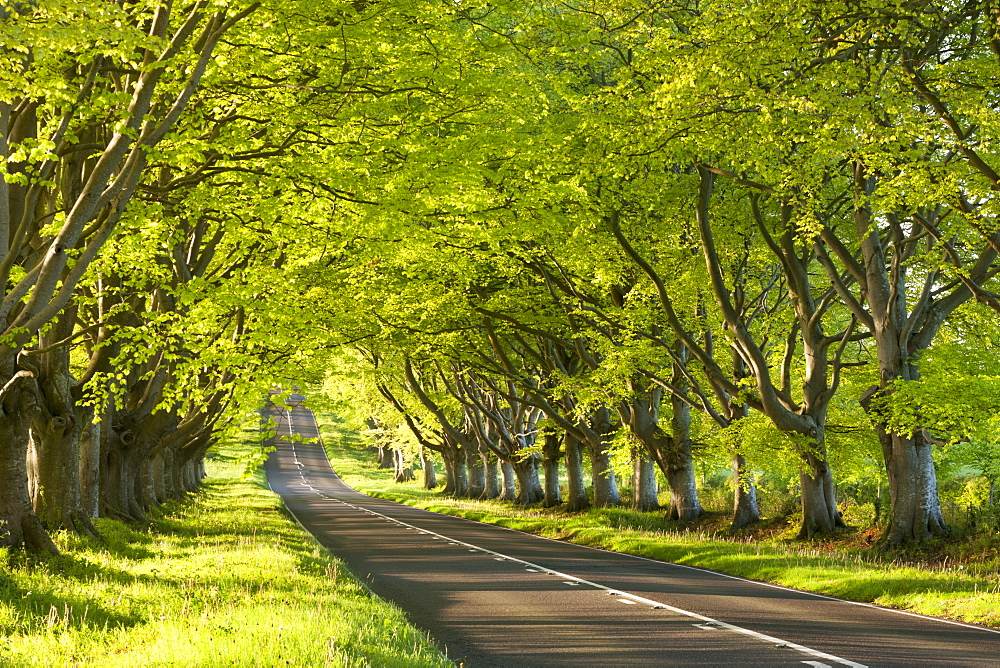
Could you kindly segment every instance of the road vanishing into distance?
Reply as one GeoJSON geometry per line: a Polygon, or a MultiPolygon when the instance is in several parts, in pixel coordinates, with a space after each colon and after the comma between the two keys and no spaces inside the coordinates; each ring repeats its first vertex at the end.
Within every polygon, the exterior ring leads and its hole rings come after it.
{"type": "Polygon", "coordinates": [[[301,404],[287,412],[271,411],[278,423],[277,450],[265,463],[269,484],[300,523],[337,556],[378,595],[399,605],[415,625],[428,631],[446,650],[450,660],[472,667],[677,665],[689,666],[1000,666],[1000,631],[861,604],[760,583],[700,569],[584,547],[418,509],[358,493],[337,478],[320,444],[293,443],[285,435],[319,436],[312,413],[301,404]]]}

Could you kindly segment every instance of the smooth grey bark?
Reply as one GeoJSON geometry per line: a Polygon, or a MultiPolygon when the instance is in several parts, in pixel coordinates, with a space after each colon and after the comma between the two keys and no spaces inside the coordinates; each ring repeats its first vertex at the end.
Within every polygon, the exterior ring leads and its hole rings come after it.
{"type": "Polygon", "coordinates": [[[486,468],[479,447],[482,445],[478,443],[476,448],[466,448],[466,464],[468,472],[468,490],[467,495],[471,498],[479,499],[483,497],[486,489],[486,468]]]}
{"type": "MultiPolygon", "coordinates": [[[[36,390],[28,385],[35,382],[31,376],[20,376],[0,397],[0,482],[0,542],[0,547],[15,547],[23,545],[33,551],[58,554],[58,550],[44,529],[33,509],[29,493],[27,465],[27,454],[30,424],[36,410],[36,390]]],[[[7,368],[5,376],[14,379],[16,371],[7,368]]]]}
{"type": "Polygon", "coordinates": [[[561,448],[562,438],[554,430],[546,430],[543,436],[544,438],[542,450],[542,463],[544,478],[544,493],[543,506],[549,508],[557,506],[562,504],[562,499],[559,475],[559,462],[562,455],[561,448]]]}
{"type": "Polygon", "coordinates": [[[508,462],[503,460],[499,460],[499,465],[501,476],[501,485],[502,489],[500,497],[501,500],[513,502],[517,500],[517,496],[516,475],[513,466],[508,462]]]}
{"type": "Polygon", "coordinates": [[[80,443],[79,469],[81,505],[87,517],[93,520],[99,516],[100,508],[100,496],[99,491],[101,452],[101,424],[90,420],[84,427],[80,443]]]}
{"type": "Polygon", "coordinates": [[[491,499],[502,498],[501,486],[499,478],[499,459],[495,456],[491,456],[488,451],[484,457],[485,461],[485,486],[483,495],[480,498],[484,500],[491,499]]]}
{"type": "Polygon", "coordinates": [[[737,531],[760,521],[760,517],[756,492],[756,487],[750,474],[746,469],[745,458],[739,454],[734,454],[732,460],[734,499],[733,519],[729,531],[737,531]]]}
{"type": "Polygon", "coordinates": [[[404,453],[401,448],[393,448],[394,480],[397,483],[408,482],[414,480],[415,478],[412,468],[407,464],[404,453]]]}
{"type": "Polygon", "coordinates": [[[566,510],[572,512],[578,512],[590,508],[590,503],[586,491],[583,463],[583,455],[584,447],[578,437],[567,431],[564,435],[564,456],[567,474],[566,510]]]}
{"type": "Polygon", "coordinates": [[[594,493],[594,506],[599,507],[610,507],[620,505],[621,499],[615,474],[611,466],[611,460],[608,448],[609,443],[614,430],[610,417],[610,411],[605,407],[600,407],[594,411],[591,420],[591,429],[586,432],[587,436],[585,443],[590,459],[592,467],[592,481],[594,493]]]}
{"type": "Polygon", "coordinates": [[[424,489],[430,490],[437,487],[438,483],[433,461],[430,455],[428,455],[427,450],[423,444],[421,444],[419,453],[420,455],[422,470],[422,485],[424,489]]]}
{"type": "Polygon", "coordinates": [[[517,480],[517,503],[525,505],[534,504],[543,501],[544,493],[539,479],[538,472],[540,457],[534,453],[516,461],[512,464],[517,480]]]}
{"type": "Polygon", "coordinates": [[[634,454],[633,467],[633,504],[636,509],[642,511],[654,511],[660,508],[657,491],[656,466],[651,457],[643,449],[637,449],[634,454]]]}

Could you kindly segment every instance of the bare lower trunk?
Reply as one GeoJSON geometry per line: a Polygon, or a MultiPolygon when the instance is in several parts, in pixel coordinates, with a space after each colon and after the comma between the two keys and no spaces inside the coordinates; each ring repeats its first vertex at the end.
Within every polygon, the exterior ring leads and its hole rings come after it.
{"type": "Polygon", "coordinates": [[[611,460],[608,450],[608,443],[613,432],[608,409],[599,407],[595,412],[592,424],[592,432],[593,438],[587,439],[586,446],[590,457],[592,468],[592,481],[594,493],[594,506],[599,507],[609,507],[621,505],[621,499],[615,474],[611,466],[611,460]]]}
{"type": "Polygon", "coordinates": [[[536,453],[515,462],[513,466],[517,479],[517,503],[526,505],[538,503],[543,500],[544,494],[538,476],[539,457],[536,453]]]}
{"type": "Polygon", "coordinates": [[[420,448],[420,454],[422,470],[422,484],[423,488],[428,490],[436,488],[438,483],[433,461],[422,445],[420,448]]]}
{"type": "Polygon", "coordinates": [[[471,498],[479,498],[484,494],[486,483],[486,470],[480,453],[476,450],[472,448],[466,448],[465,451],[468,481],[468,489],[466,495],[471,498]]]}
{"type": "MultiPolygon", "coordinates": [[[[0,497],[0,547],[14,547],[23,546],[32,551],[58,554],[58,550],[42,526],[32,507],[28,486],[27,463],[28,433],[35,410],[34,395],[30,390],[12,386],[4,397],[0,409],[0,497]]],[[[13,381],[19,383],[34,382],[29,378],[13,381]]],[[[12,371],[2,376],[9,380],[13,375],[12,371]]]]}
{"type": "Polygon", "coordinates": [[[443,464],[445,471],[445,485],[442,491],[445,495],[451,496],[455,494],[456,485],[455,480],[455,468],[450,453],[445,453],[442,457],[443,464]]]}
{"type": "Polygon", "coordinates": [[[636,509],[642,511],[653,511],[660,508],[657,491],[656,466],[650,457],[643,451],[637,451],[634,458],[633,481],[633,503],[636,509]]]}
{"type": "MultiPolygon", "coordinates": [[[[38,356],[38,375],[41,400],[32,422],[31,433],[33,444],[29,470],[33,507],[40,520],[50,530],[63,530],[88,534],[95,532],[82,503],[80,473],[80,443],[84,428],[93,418],[93,409],[77,405],[74,389],[75,380],[70,372],[69,346],[59,346],[55,349],[38,356]]],[[[43,343],[54,344],[53,337],[64,338],[72,331],[72,320],[62,316],[52,331],[42,337],[43,343]]]]}
{"type": "Polygon", "coordinates": [[[665,472],[670,486],[671,503],[668,518],[683,521],[691,521],[702,515],[703,511],[698,497],[690,431],[691,418],[689,406],[675,396],[671,396],[672,415],[671,420],[671,428],[672,436],[669,440],[669,446],[665,453],[667,468],[665,472]]]}
{"type": "Polygon", "coordinates": [[[687,452],[687,456],[680,459],[668,469],[668,481],[670,488],[671,505],[668,515],[669,519],[684,521],[691,521],[701,516],[704,512],[701,506],[698,497],[694,463],[690,456],[690,441],[688,441],[686,447],[682,446],[687,452]]]}
{"type": "Polygon", "coordinates": [[[451,466],[452,486],[450,494],[456,497],[467,497],[469,488],[466,465],[466,458],[465,451],[456,448],[449,451],[447,457],[451,466]]]}
{"type": "Polygon", "coordinates": [[[825,450],[819,448],[819,452],[800,452],[802,462],[799,473],[801,496],[802,519],[797,538],[804,539],[832,532],[835,528],[844,524],[837,509],[832,470],[825,458],[825,450]]]}
{"type": "Polygon", "coordinates": [[[494,456],[490,456],[486,458],[485,485],[483,494],[480,498],[484,500],[491,499],[495,499],[501,496],[501,491],[499,479],[499,460],[494,456]]]}
{"type": "Polygon", "coordinates": [[[390,469],[394,468],[394,463],[393,448],[386,445],[377,445],[377,453],[378,469],[390,469]]]}
{"type": "Polygon", "coordinates": [[[101,423],[90,422],[85,427],[81,438],[79,466],[81,506],[87,517],[94,520],[98,517],[100,505],[99,498],[100,465],[101,457],[101,423]]]}
{"type": "Polygon", "coordinates": [[[542,464],[544,476],[544,495],[543,506],[548,508],[560,505],[562,500],[559,477],[559,460],[561,456],[561,440],[558,434],[547,430],[544,435],[542,459],[542,464]]]}
{"type": "Polygon", "coordinates": [[[562,504],[562,499],[559,476],[559,463],[558,459],[551,459],[545,458],[543,462],[544,486],[544,495],[543,506],[547,508],[555,507],[562,504]]]}
{"type": "Polygon", "coordinates": [[[932,456],[931,445],[919,432],[910,438],[897,434],[890,434],[880,427],[878,431],[883,447],[886,464],[891,503],[891,513],[887,529],[882,539],[886,545],[898,545],[910,542],[925,540],[944,533],[946,528],[941,511],[932,456]]]}
{"type": "Polygon", "coordinates": [[[151,459],[150,467],[151,473],[152,499],[158,506],[167,500],[166,489],[167,464],[164,451],[158,451],[151,459]]]}
{"type": "Polygon", "coordinates": [[[500,500],[515,502],[517,498],[516,475],[513,466],[508,462],[501,460],[499,464],[501,476],[501,484],[502,490],[500,500]]]}
{"type": "Polygon", "coordinates": [[[733,520],[730,527],[730,531],[737,531],[761,520],[757,502],[756,487],[752,477],[746,469],[744,456],[737,454],[732,457],[734,496],[734,505],[733,520]]]}
{"type": "Polygon", "coordinates": [[[415,479],[413,471],[411,467],[407,465],[404,454],[401,448],[393,448],[394,474],[394,481],[397,483],[409,482],[415,479]]]}
{"type": "Polygon", "coordinates": [[[591,506],[586,493],[583,464],[583,446],[579,439],[567,432],[565,436],[564,447],[567,476],[567,489],[566,510],[573,512],[583,511],[591,506]]]}

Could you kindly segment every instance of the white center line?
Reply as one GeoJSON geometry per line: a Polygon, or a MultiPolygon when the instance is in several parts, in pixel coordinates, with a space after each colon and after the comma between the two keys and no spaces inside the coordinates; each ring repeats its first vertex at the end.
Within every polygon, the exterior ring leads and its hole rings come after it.
{"type": "MultiPolygon", "coordinates": [[[[335,498],[331,500],[349,507],[369,513],[401,526],[417,529],[438,539],[445,539],[453,544],[464,545],[490,555],[524,565],[526,571],[547,573],[578,584],[586,584],[614,595],[622,596],[621,601],[631,604],[644,603],[655,609],[664,609],[714,625],[710,628],[724,629],[765,642],[775,644],[810,656],[853,668],[868,668],[865,665],[832,655],[795,643],[718,620],[657,601],[635,595],[554,570],[520,559],[471,544],[449,538],[431,531],[422,529],[385,515],[335,498]]],[[[814,661],[801,662],[821,668],[829,665],[814,661]]],[[[297,459],[294,442],[292,444],[292,455],[297,459]]],[[[289,429],[292,429],[291,417],[289,413],[289,429]]],[[[320,494],[318,490],[309,485],[312,490],[320,494]]],[[[300,474],[304,479],[304,474],[300,470],[300,474]]]]}
{"type": "MultiPolygon", "coordinates": [[[[717,629],[724,629],[768,643],[781,646],[814,657],[852,668],[868,668],[865,664],[858,663],[795,643],[718,620],[690,611],[616,589],[544,567],[534,563],[468,543],[449,538],[439,534],[434,534],[453,543],[464,545],[470,548],[474,548],[487,554],[523,565],[528,572],[543,572],[580,584],[584,584],[603,590],[612,595],[621,596],[621,601],[630,604],[642,603],[657,609],[665,609],[712,625],[717,629]]],[[[412,525],[390,517],[355,505],[339,499],[334,499],[336,502],[354,509],[369,512],[404,527],[412,525]]]]}

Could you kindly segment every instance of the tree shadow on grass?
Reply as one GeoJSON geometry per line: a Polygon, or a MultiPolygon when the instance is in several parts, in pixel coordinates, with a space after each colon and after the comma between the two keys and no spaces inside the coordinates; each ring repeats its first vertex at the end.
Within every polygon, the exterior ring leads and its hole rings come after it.
{"type": "MultiPolygon", "coordinates": [[[[14,611],[14,623],[0,626],[0,634],[32,633],[44,630],[82,630],[91,628],[128,627],[145,622],[142,617],[124,612],[122,602],[124,597],[121,593],[105,598],[74,593],[59,593],[42,589],[50,585],[44,584],[36,590],[26,589],[5,573],[0,573],[0,601],[14,611]]],[[[82,582],[92,582],[98,579],[127,585],[136,582],[135,576],[123,571],[108,568],[63,555],[32,565],[32,569],[45,569],[82,582]]]]}

